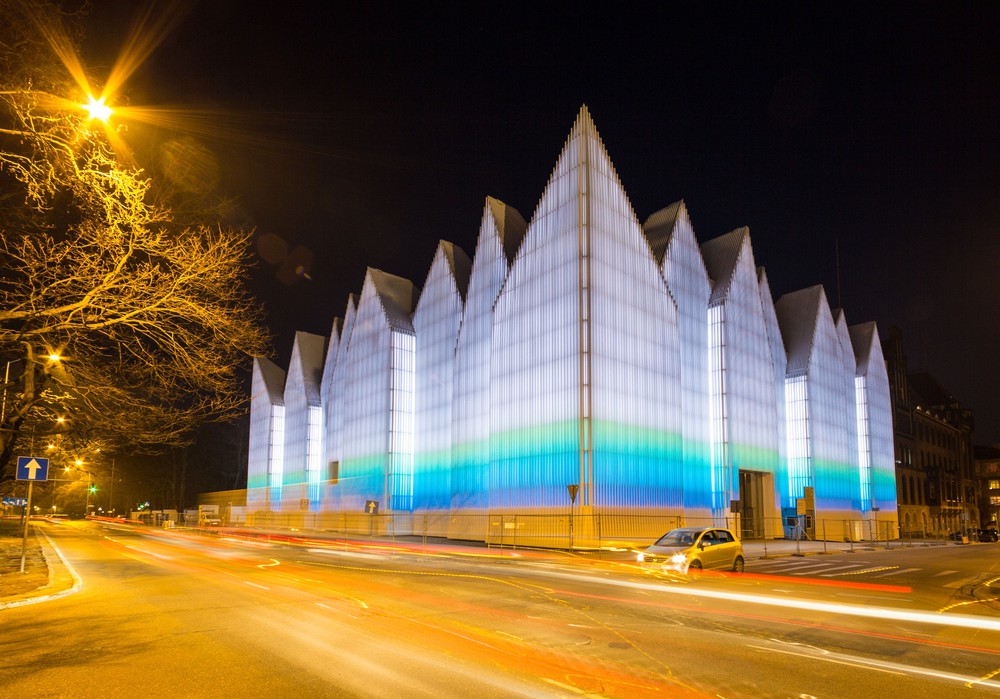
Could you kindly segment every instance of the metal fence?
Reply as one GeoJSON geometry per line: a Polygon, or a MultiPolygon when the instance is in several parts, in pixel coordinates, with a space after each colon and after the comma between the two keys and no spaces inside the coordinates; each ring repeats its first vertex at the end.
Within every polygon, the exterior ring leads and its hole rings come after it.
{"type": "Polygon", "coordinates": [[[901,539],[897,524],[894,520],[827,519],[811,520],[805,517],[756,518],[751,522],[742,521],[738,515],[719,520],[668,515],[632,513],[570,514],[495,513],[454,514],[450,513],[382,513],[376,514],[333,512],[256,512],[246,514],[247,527],[296,532],[319,532],[352,537],[407,538],[420,540],[437,539],[479,542],[490,548],[511,549],[521,548],[623,550],[644,548],[668,531],[681,526],[722,526],[734,531],[743,541],[795,540],[871,546],[913,545],[912,539],[901,539]]]}

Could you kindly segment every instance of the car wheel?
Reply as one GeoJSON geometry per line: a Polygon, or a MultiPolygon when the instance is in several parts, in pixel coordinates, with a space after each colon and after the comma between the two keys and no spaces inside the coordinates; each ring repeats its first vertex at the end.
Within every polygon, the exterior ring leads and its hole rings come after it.
{"type": "Polygon", "coordinates": [[[745,563],[743,557],[738,556],[735,560],[733,566],[733,571],[737,573],[744,573],[745,563]]]}
{"type": "Polygon", "coordinates": [[[698,560],[694,560],[689,563],[688,568],[688,572],[700,572],[702,569],[702,562],[698,560]]]}

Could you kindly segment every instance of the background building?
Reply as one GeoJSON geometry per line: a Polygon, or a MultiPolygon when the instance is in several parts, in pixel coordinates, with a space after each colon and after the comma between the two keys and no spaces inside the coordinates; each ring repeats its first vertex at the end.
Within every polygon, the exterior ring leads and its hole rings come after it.
{"type": "Polygon", "coordinates": [[[980,519],[981,526],[1000,530],[1000,444],[989,446],[976,446],[974,452],[979,488],[979,497],[980,519]]]}
{"type": "Polygon", "coordinates": [[[893,406],[896,472],[900,530],[904,537],[944,537],[980,526],[981,485],[978,479],[973,448],[974,416],[928,372],[909,372],[901,334],[897,328],[890,328],[884,346],[893,406]]]}
{"type": "Polygon", "coordinates": [[[302,525],[426,533],[466,538],[579,545],[647,539],[681,522],[726,524],[747,536],[779,537],[793,532],[838,539],[895,536],[897,516],[889,381],[875,324],[850,326],[819,285],[772,300],[766,273],[756,262],[748,228],[741,228],[699,246],[684,202],[675,202],[640,224],[585,108],[576,120],[530,222],[496,199],[487,199],[474,258],[444,240],[438,246],[422,292],[406,279],[369,268],[358,300],[349,297],[343,323],[335,320],[329,340],[299,332],[287,376],[267,360],[255,361],[248,494],[250,516],[302,525]]]}

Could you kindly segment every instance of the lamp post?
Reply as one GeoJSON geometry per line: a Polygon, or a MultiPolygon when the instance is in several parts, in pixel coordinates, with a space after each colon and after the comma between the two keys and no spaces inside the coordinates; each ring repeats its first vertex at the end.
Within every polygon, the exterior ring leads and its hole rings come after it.
{"type": "Polygon", "coordinates": [[[8,360],[6,363],[4,378],[2,406],[0,406],[0,427],[5,423],[7,389],[9,381],[9,371],[11,365],[17,362],[23,361],[23,358],[17,358],[12,360],[8,360]]]}

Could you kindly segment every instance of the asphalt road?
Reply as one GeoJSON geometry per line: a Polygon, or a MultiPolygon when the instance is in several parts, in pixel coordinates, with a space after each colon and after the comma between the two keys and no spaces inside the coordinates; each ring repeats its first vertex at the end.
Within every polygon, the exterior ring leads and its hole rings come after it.
{"type": "Polygon", "coordinates": [[[55,697],[628,697],[935,697],[1000,693],[1000,617],[993,605],[993,588],[1000,579],[1000,547],[983,545],[751,560],[743,576],[704,574],[695,579],[670,576],[630,564],[563,559],[550,555],[484,553],[457,546],[395,546],[379,542],[288,545],[83,522],[42,525],[84,582],[78,593],[40,604],[0,610],[0,685],[8,696],[55,697]]]}

